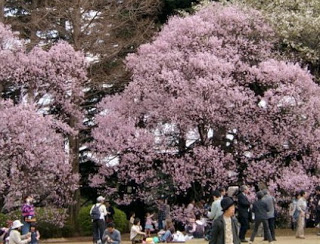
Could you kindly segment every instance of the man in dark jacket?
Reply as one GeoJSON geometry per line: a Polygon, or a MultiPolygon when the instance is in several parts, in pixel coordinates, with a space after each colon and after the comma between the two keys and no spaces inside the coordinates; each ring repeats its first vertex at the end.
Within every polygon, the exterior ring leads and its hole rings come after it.
{"type": "Polygon", "coordinates": [[[221,205],[223,213],[224,214],[218,217],[218,218],[214,220],[212,230],[212,236],[209,242],[209,244],[240,244],[240,240],[238,236],[237,229],[237,222],[235,218],[232,216],[234,216],[235,208],[233,200],[229,197],[226,197],[221,200],[221,205]]]}
{"type": "Polygon", "coordinates": [[[257,193],[257,196],[258,200],[254,202],[252,211],[253,211],[255,218],[255,223],[253,232],[251,236],[249,244],[251,244],[253,242],[256,235],[259,227],[262,222],[264,230],[264,231],[266,234],[265,238],[269,241],[270,244],[271,244],[273,239],[272,239],[270,231],[268,224],[268,213],[270,210],[268,207],[267,203],[262,200],[264,193],[261,191],[257,193]]]}
{"type": "Polygon", "coordinates": [[[246,233],[249,227],[249,213],[250,203],[247,197],[247,195],[249,192],[249,188],[245,185],[244,185],[240,187],[240,193],[238,196],[238,219],[240,223],[241,227],[240,225],[239,237],[242,243],[243,242],[248,242],[245,238],[246,233]]]}
{"type": "Polygon", "coordinates": [[[106,217],[106,223],[112,223],[113,221],[113,217],[115,213],[115,211],[113,207],[111,205],[109,201],[107,201],[105,202],[106,208],[108,213],[106,217]]]}
{"type": "MultiPolygon", "coordinates": [[[[275,199],[272,197],[267,189],[263,189],[262,192],[264,195],[262,199],[262,201],[266,203],[269,209],[267,213],[269,229],[270,229],[270,233],[273,240],[274,241],[276,241],[275,234],[275,199]]],[[[268,233],[264,232],[264,239],[266,242],[267,238],[267,234],[268,233]]]]}

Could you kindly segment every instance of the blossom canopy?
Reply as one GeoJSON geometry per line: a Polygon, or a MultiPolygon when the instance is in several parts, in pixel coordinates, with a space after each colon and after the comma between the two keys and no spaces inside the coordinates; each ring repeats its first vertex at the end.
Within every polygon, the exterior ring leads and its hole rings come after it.
{"type": "Polygon", "coordinates": [[[127,67],[132,73],[132,81],[123,93],[104,99],[101,104],[102,113],[96,117],[98,125],[93,134],[96,141],[95,147],[101,167],[99,173],[92,178],[92,186],[105,187],[126,202],[139,198],[150,202],[164,193],[174,198],[189,193],[198,199],[214,188],[231,184],[248,183],[253,186],[262,181],[269,185],[276,194],[288,189],[290,169],[299,174],[309,178],[309,183],[294,180],[297,184],[292,191],[309,185],[309,190],[320,179],[315,175],[319,170],[319,149],[320,145],[319,128],[319,88],[308,71],[296,64],[280,60],[273,50],[276,39],[272,30],[257,11],[235,5],[224,5],[213,3],[189,16],[171,18],[152,42],[141,46],[138,52],[127,57],[127,67]],[[136,194],[127,194],[120,186],[131,185],[136,187],[136,194]],[[106,160],[110,155],[118,157],[119,163],[110,166],[106,160]],[[112,184],[109,177],[116,177],[118,184],[112,184]]]}

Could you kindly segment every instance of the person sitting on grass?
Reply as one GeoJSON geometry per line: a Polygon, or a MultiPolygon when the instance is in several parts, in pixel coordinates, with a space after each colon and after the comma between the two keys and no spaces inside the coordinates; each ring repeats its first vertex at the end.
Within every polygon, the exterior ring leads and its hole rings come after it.
{"type": "Polygon", "coordinates": [[[140,224],[140,220],[141,219],[137,218],[134,221],[132,228],[131,226],[130,235],[130,240],[132,243],[133,244],[138,243],[142,243],[143,239],[145,238],[146,234],[145,232],[142,232],[142,228],[140,224]]]}
{"type": "Polygon", "coordinates": [[[172,242],[173,240],[173,235],[175,232],[174,223],[173,225],[172,221],[167,220],[166,223],[166,229],[164,233],[160,235],[160,241],[163,242],[172,242]]]}
{"type": "Polygon", "coordinates": [[[112,223],[108,223],[107,226],[106,230],[104,232],[103,237],[102,239],[103,243],[108,244],[120,244],[121,242],[121,235],[119,230],[115,229],[114,223],[110,222],[112,223]]]}

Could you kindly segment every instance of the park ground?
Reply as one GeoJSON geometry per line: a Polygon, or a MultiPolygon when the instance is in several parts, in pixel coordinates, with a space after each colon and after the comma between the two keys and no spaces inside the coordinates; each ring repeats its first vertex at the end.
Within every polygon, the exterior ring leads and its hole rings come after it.
{"type": "MultiPolygon", "coordinates": [[[[295,239],[295,232],[287,229],[276,230],[276,236],[277,240],[274,244],[320,244],[320,236],[316,236],[317,230],[315,229],[306,229],[306,239],[295,239]]],[[[75,244],[92,244],[92,237],[78,237],[76,238],[69,238],[51,239],[45,240],[41,243],[45,243],[68,244],[66,243],[75,244]]],[[[208,242],[203,239],[194,239],[186,242],[186,244],[207,244],[208,242]]],[[[125,233],[122,237],[122,244],[132,244],[129,240],[129,235],[125,233]]],[[[269,242],[263,241],[263,237],[256,237],[254,243],[257,244],[266,244],[269,242]]],[[[248,240],[251,232],[247,232],[247,238],[248,240]]]]}

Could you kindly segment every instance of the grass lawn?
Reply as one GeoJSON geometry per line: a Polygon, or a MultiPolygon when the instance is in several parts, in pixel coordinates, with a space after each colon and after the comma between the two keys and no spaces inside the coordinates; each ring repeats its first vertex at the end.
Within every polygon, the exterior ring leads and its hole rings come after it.
{"type": "MultiPolygon", "coordinates": [[[[306,239],[295,239],[295,232],[289,229],[276,229],[276,236],[277,240],[274,244],[320,244],[320,236],[316,236],[317,229],[308,228],[305,232],[306,234],[306,239]]],[[[92,244],[92,237],[77,237],[73,238],[63,238],[43,240],[42,243],[53,243],[68,244],[66,243],[75,244],[92,244]]],[[[186,244],[207,244],[208,242],[203,239],[194,239],[186,242],[186,244]]],[[[129,235],[130,234],[126,233],[122,235],[122,244],[132,244],[129,240],[129,235]]],[[[262,240],[262,237],[256,237],[254,243],[260,244],[269,243],[262,240]]],[[[247,236],[247,240],[250,237],[251,231],[248,231],[247,236]]]]}

